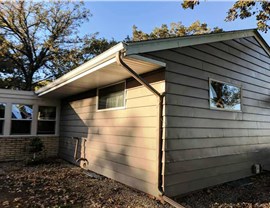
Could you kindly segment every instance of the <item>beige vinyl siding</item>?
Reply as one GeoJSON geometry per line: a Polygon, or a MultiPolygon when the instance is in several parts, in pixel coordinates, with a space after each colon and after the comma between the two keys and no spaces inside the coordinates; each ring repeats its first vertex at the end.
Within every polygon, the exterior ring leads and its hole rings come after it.
{"type": "MultiPolygon", "coordinates": [[[[158,162],[157,158],[158,132],[158,99],[148,90],[144,87],[139,85],[134,79],[127,80],[126,101],[126,108],[119,110],[96,111],[96,105],[97,97],[91,93],[91,97],[86,98],[63,103],[61,115],[61,124],[60,128],[61,132],[60,151],[60,155],[64,158],[74,163],[75,162],[73,158],[75,149],[76,141],[70,137],[86,138],[85,151],[83,142],[79,144],[81,157],[85,155],[89,163],[85,168],[114,179],[133,187],[156,196],[158,195],[157,184],[157,172],[158,162]]],[[[144,77],[149,81],[154,88],[161,92],[165,90],[164,70],[159,70],[144,77]]]]}
{"type": "Polygon", "coordinates": [[[163,155],[165,192],[168,196],[174,196],[221,183],[251,175],[251,166],[255,163],[261,163],[264,167],[269,164],[270,138],[270,58],[256,40],[252,38],[245,38],[227,41],[155,52],[147,56],[165,61],[167,65],[165,77],[166,82],[165,113],[166,119],[165,123],[164,144],[165,154],[163,155]],[[215,110],[211,110],[209,106],[209,78],[242,86],[242,112],[234,112],[215,110]]]}

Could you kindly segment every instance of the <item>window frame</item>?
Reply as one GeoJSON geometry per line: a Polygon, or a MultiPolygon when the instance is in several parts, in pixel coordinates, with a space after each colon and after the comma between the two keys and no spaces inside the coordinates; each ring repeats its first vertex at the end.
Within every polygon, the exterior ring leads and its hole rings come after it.
{"type": "Polygon", "coordinates": [[[2,119],[0,116],[0,121],[3,121],[2,132],[0,132],[0,135],[4,135],[5,124],[6,120],[5,122],[6,118],[6,111],[7,103],[2,102],[4,103],[2,103],[1,101],[0,106],[1,104],[5,106],[4,111],[4,116],[2,119]]]}
{"type": "Polygon", "coordinates": [[[126,109],[126,80],[125,80],[123,81],[122,81],[115,83],[104,86],[97,88],[97,92],[96,107],[96,111],[98,112],[105,111],[120,110],[126,109]],[[99,105],[99,91],[102,89],[112,86],[117,85],[122,83],[124,83],[124,106],[119,107],[115,107],[102,109],[98,109],[99,105]]]}
{"type": "Polygon", "coordinates": [[[9,136],[31,136],[32,134],[33,127],[34,117],[34,106],[33,104],[19,103],[11,103],[11,107],[10,122],[9,136]],[[31,106],[32,111],[32,115],[31,119],[20,119],[12,118],[12,109],[13,105],[20,105],[31,106]],[[30,132],[26,134],[22,133],[12,133],[12,121],[30,121],[30,132]]]}
{"type": "Polygon", "coordinates": [[[242,112],[243,106],[243,93],[242,86],[237,84],[233,84],[231,83],[218,80],[210,78],[209,77],[209,81],[208,85],[209,89],[208,88],[209,100],[209,108],[212,110],[224,111],[235,112],[242,112]],[[210,92],[211,86],[211,81],[212,81],[225,84],[228,85],[239,88],[240,90],[240,110],[229,109],[223,108],[216,108],[211,106],[211,96],[210,92]]]}
{"type": "Polygon", "coordinates": [[[57,106],[49,105],[38,105],[37,108],[37,112],[36,127],[36,135],[40,136],[44,136],[49,135],[49,136],[58,134],[56,133],[57,131],[57,106]],[[47,134],[42,134],[38,133],[38,125],[39,121],[51,122],[55,122],[54,125],[54,133],[50,134],[46,133],[47,134]],[[55,109],[55,118],[53,119],[39,119],[39,107],[54,107],[55,109]]]}

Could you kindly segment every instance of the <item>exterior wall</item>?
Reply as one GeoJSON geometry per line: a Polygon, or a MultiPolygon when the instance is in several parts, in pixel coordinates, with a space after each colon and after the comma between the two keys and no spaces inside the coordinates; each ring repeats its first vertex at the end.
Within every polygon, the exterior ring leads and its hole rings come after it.
{"type": "MultiPolygon", "coordinates": [[[[0,139],[0,162],[15,161],[19,161],[32,157],[32,155],[29,151],[29,144],[32,138],[30,137],[3,137],[1,138],[0,139]]],[[[46,157],[56,157],[58,154],[58,147],[59,141],[58,137],[41,137],[41,139],[44,145],[44,149],[42,154],[46,157]]]]}
{"type": "MultiPolygon", "coordinates": [[[[140,85],[133,78],[126,81],[127,88],[126,93],[126,108],[121,110],[114,110],[96,111],[96,89],[63,101],[61,114],[60,131],[61,136],[60,141],[60,156],[65,159],[76,164],[74,157],[76,149],[76,140],[71,137],[76,137],[80,138],[78,145],[78,157],[86,157],[89,163],[84,167],[106,176],[153,195],[157,195],[157,172],[158,162],[157,158],[158,154],[157,149],[158,142],[157,138],[158,134],[158,99],[148,90],[144,87],[140,85]]],[[[164,70],[159,70],[143,76],[147,81],[151,82],[154,87],[160,92],[164,92],[164,70]]]]}
{"type": "Polygon", "coordinates": [[[58,141],[59,143],[58,134],[59,118],[60,106],[60,102],[56,100],[51,100],[39,98],[34,92],[12,90],[0,89],[0,103],[6,104],[5,111],[5,117],[0,119],[4,121],[3,130],[3,134],[0,134],[0,162],[6,161],[23,160],[29,156],[28,147],[30,140],[34,137],[40,137],[45,145],[44,155],[48,157],[53,157],[58,155],[58,141]],[[31,134],[27,135],[10,135],[11,122],[12,112],[12,104],[24,104],[33,106],[33,118],[31,124],[31,134]],[[37,128],[38,106],[57,106],[56,127],[56,131],[55,135],[37,135],[37,128]]]}
{"type": "Polygon", "coordinates": [[[164,175],[165,185],[164,183],[165,193],[170,196],[178,195],[206,187],[237,179],[251,175],[251,165],[258,162],[265,167],[270,161],[269,157],[270,147],[270,58],[254,38],[246,38],[220,42],[151,53],[150,57],[163,60],[167,63],[166,74],[166,98],[165,103],[166,125],[164,136],[165,153],[163,159],[165,163],[164,175]],[[242,86],[242,112],[235,112],[215,110],[211,110],[209,106],[209,78],[242,86]]]}
{"type": "MultiPolygon", "coordinates": [[[[55,99],[46,99],[38,97],[34,92],[28,91],[10,90],[4,89],[0,89],[0,103],[2,103],[6,104],[5,113],[4,124],[4,128],[3,126],[4,131],[2,135],[0,133],[0,139],[1,141],[1,137],[13,137],[14,135],[10,135],[11,122],[12,112],[12,104],[21,104],[32,105],[33,107],[33,116],[31,126],[31,134],[29,135],[15,135],[17,136],[27,137],[28,136],[39,136],[37,133],[38,108],[38,106],[55,106],[56,108],[57,113],[56,118],[56,126],[55,133],[54,137],[59,135],[59,129],[60,107],[60,101],[55,99]]],[[[51,135],[45,135],[47,136],[53,136],[51,135]]]]}

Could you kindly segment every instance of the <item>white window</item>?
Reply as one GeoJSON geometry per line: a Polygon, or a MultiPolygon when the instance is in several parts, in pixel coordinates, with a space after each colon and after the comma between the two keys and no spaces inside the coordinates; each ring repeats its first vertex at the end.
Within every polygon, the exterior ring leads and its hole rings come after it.
{"type": "Polygon", "coordinates": [[[227,110],[237,111],[241,111],[241,88],[230,84],[210,79],[209,83],[210,93],[210,108],[214,109],[227,110]]]}
{"type": "Polygon", "coordinates": [[[6,104],[2,103],[0,103],[0,134],[3,134],[4,123],[5,115],[5,110],[6,104]]]}
{"type": "Polygon", "coordinates": [[[108,86],[103,88],[98,89],[98,110],[110,109],[123,108],[125,107],[125,82],[122,82],[117,84],[108,86]]]}
{"type": "Polygon", "coordinates": [[[38,121],[37,130],[37,134],[55,134],[56,118],[56,107],[50,106],[39,106],[38,111],[38,121]]]}
{"type": "Polygon", "coordinates": [[[21,135],[30,134],[31,132],[31,124],[32,122],[33,110],[31,105],[17,104],[12,104],[12,113],[11,130],[11,134],[17,134],[21,135]]]}

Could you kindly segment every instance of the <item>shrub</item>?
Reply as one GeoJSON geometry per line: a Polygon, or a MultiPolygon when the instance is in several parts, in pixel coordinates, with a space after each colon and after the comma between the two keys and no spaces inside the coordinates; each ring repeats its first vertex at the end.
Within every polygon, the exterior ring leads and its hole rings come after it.
{"type": "Polygon", "coordinates": [[[33,157],[29,160],[28,160],[25,162],[29,165],[36,165],[42,163],[44,159],[41,153],[42,153],[43,149],[44,149],[44,145],[41,139],[37,137],[36,137],[32,139],[31,140],[29,146],[29,153],[32,153],[33,155],[33,157]]]}

